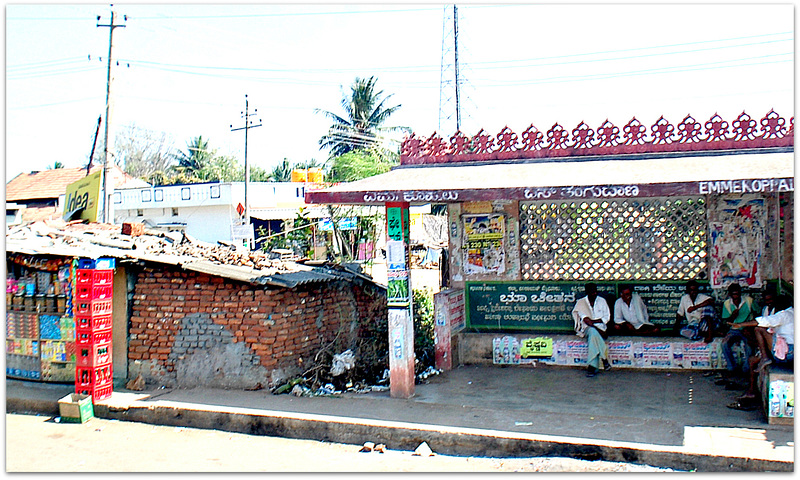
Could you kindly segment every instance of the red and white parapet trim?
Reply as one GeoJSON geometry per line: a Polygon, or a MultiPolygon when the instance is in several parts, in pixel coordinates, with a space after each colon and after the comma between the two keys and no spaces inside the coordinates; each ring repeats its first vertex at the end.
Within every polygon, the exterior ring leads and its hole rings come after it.
{"type": "Polygon", "coordinates": [[[677,126],[672,124],[662,116],[649,130],[634,117],[621,129],[607,120],[594,131],[584,121],[570,131],[556,123],[545,134],[532,125],[525,130],[520,137],[506,126],[494,138],[481,130],[470,139],[459,131],[447,141],[435,133],[428,138],[417,138],[413,133],[402,142],[400,161],[402,165],[426,164],[518,159],[582,156],[743,149],[793,146],[793,116],[788,122],[772,109],[758,122],[743,111],[731,124],[716,114],[702,125],[688,114],[677,126]]]}

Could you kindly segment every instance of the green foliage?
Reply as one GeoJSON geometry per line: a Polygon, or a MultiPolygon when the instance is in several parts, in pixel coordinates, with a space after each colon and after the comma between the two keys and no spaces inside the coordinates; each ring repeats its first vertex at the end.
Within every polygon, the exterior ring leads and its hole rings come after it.
{"type": "Polygon", "coordinates": [[[227,182],[244,181],[244,172],[242,167],[235,158],[226,156],[213,156],[197,174],[197,177],[203,182],[214,181],[227,182]]]}
{"type": "MultiPolygon", "coordinates": [[[[285,235],[277,235],[278,232],[274,232],[261,226],[256,229],[256,241],[263,241],[262,246],[262,251],[269,252],[275,249],[283,249],[287,248],[287,239],[285,235]],[[268,237],[270,238],[263,238],[268,237]]],[[[280,227],[284,228],[283,222],[280,227]]]]}
{"type": "Polygon", "coordinates": [[[434,325],[434,309],[433,292],[428,289],[413,289],[413,314],[414,336],[414,349],[416,358],[418,361],[415,366],[415,373],[420,373],[429,367],[434,366],[435,362],[434,325]]]}
{"type": "Polygon", "coordinates": [[[250,166],[250,180],[253,182],[267,182],[271,180],[270,173],[264,169],[260,167],[256,166],[250,166]]]}
{"type": "Polygon", "coordinates": [[[209,141],[201,136],[197,136],[187,143],[186,151],[179,151],[171,156],[178,162],[173,168],[176,173],[183,173],[190,177],[193,176],[200,178],[200,173],[211,161],[216,155],[216,150],[211,150],[209,146],[209,141]]]}
{"type": "Polygon", "coordinates": [[[388,172],[391,168],[399,163],[399,155],[393,152],[389,152],[376,149],[355,149],[333,158],[329,160],[327,178],[332,182],[349,182],[388,172]]]}
{"type": "Polygon", "coordinates": [[[291,180],[291,174],[292,168],[290,165],[288,160],[285,158],[281,163],[274,167],[269,176],[270,180],[276,182],[287,182],[291,180]]]}
{"type": "Polygon", "coordinates": [[[286,234],[287,242],[295,252],[304,257],[313,257],[312,232],[312,224],[315,222],[308,217],[309,213],[303,206],[298,211],[293,225],[291,231],[286,234]]]}

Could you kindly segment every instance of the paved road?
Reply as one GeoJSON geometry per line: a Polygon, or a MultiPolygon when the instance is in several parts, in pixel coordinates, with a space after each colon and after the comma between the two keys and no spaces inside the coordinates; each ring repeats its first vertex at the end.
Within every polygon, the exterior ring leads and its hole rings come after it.
{"type": "Polygon", "coordinates": [[[595,462],[564,458],[521,458],[507,459],[437,455],[431,456],[416,456],[407,451],[395,451],[363,453],[358,451],[361,446],[230,433],[222,431],[152,425],[95,418],[84,424],[57,423],[54,418],[46,416],[6,414],[6,472],[566,472],[655,472],[672,470],[638,465],[599,461],[595,462]]]}

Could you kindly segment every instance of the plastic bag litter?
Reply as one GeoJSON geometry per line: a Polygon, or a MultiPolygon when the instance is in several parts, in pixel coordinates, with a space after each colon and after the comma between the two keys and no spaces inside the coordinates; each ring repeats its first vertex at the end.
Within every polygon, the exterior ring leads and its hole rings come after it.
{"type": "Polygon", "coordinates": [[[342,374],[346,371],[354,367],[355,362],[354,353],[349,349],[339,354],[335,354],[332,361],[331,376],[338,376],[342,374]]]}

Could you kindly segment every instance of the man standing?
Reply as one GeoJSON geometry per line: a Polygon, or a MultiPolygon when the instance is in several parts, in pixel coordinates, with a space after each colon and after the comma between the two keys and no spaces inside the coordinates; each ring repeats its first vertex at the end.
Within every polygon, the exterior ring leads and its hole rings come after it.
{"type": "Polygon", "coordinates": [[[657,334],[661,331],[659,327],[649,322],[649,316],[647,308],[639,294],[633,292],[633,286],[626,285],[621,288],[620,294],[620,298],[616,300],[614,308],[614,324],[611,326],[615,333],[626,334],[642,334],[644,335],[657,334]]]}
{"type": "Polygon", "coordinates": [[[604,298],[598,296],[596,284],[588,282],[585,286],[586,296],[579,298],[572,312],[576,334],[580,337],[586,337],[588,345],[587,372],[587,377],[594,377],[599,369],[601,359],[606,372],[611,369],[608,359],[608,350],[605,340],[607,336],[607,324],[610,319],[610,311],[607,303],[604,298]]]}
{"type": "Polygon", "coordinates": [[[681,335],[692,340],[703,338],[706,343],[710,343],[712,339],[714,327],[713,322],[714,313],[713,311],[714,299],[705,294],[699,293],[699,284],[694,280],[689,280],[686,285],[686,294],[682,297],[677,311],[674,329],[677,333],[678,329],[681,335]],[[686,327],[679,329],[683,322],[687,323],[686,327]]]}

